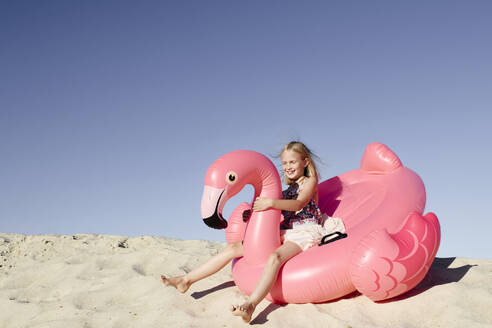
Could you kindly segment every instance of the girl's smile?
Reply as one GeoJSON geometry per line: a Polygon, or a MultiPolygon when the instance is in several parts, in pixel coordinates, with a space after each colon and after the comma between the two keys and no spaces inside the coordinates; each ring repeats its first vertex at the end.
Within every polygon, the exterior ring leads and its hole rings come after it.
{"type": "Polygon", "coordinates": [[[309,162],[305,159],[303,159],[299,153],[292,150],[286,150],[281,154],[282,168],[284,173],[290,180],[295,181],[304,176],[305,169],[309,162]]]}

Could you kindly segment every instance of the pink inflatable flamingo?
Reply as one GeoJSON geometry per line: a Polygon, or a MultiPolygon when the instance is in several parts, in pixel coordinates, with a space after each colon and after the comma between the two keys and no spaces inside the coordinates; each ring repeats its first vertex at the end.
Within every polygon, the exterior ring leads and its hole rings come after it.
{"type": "MultiPolygon", "coordinates": [[[[317,303],[339,298],[356,290],[375,301],[392,298],[413,288],[424,278],[434,258],[440,244],[440,226],[437,218],[432,212],[422,216],[425,204],[425,191],[423,183],[417,174],[402,165],[398,157],[385,145],[378,143],[368,145],[362,158],[360,168],[330,179],[319,184],[319,204],[322,211],[330,216],[343,218],[348,237],[326,245],[313,247],[292,258],[282,267],[277,280],[267,298],[275,303],[317,303]]],[[[206,224],[214,228],[226,228],[228,224],[221,214],[227,200],[234,196],[247,184],[253,185],[255,197],[281,198],[281,183],[277,169],[270,160],[263,155],[253,151],[239,150],[224,155],[212,164],[206,173],[202,204],[202,216],[206,224]]],[[[248,222],[244,223],[241,217],[242,210],[250,208],[249,204],[241,204],[232,214],[233,221],[228,228],[228,241],[239,241],[243,239],[244,256],[233,261],[232,271],[235,283],[245,294],[250,294],[260,276],[267,258],[281,243],[279,228],[281,217],[280,210],[253,212],[248,222]]]]}

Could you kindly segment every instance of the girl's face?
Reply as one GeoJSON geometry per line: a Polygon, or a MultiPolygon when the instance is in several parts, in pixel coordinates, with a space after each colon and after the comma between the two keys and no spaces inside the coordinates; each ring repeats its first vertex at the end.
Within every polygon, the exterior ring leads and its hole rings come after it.
{"type": "Polygon", "coordinates": [[[286,150],[281,154],[282,168],[284,173],[286,177],[293,181],[297,181],[300,177],[304,176],[304,171],[308,164],[308,160],[301,157],[301,154],[292,150],[286,150]]]}

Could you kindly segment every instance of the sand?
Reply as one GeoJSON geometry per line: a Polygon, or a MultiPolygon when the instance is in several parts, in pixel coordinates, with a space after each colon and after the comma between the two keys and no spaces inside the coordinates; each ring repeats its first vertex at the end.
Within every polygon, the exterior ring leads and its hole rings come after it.
{"type": "MultiPolygon", "coordinates": [[[[159,275],[178,275],[191,270],[224,247],[223,243],[199,240],[181,240],[147,236],[131,238],[111,235],[40,235],[32,236],[0,233],[0,328],[32,327],[70,328],[113,327],[242,327],[249,326],[230,314],[228,305],[242,301],[242,295],[232,281],[230,266],[226,267],[215,275],[195,284],[184,294],[162,284],[159,275]]],[[[457,258],[436,258],[427,276],[414,290],[393,300],[376,304],[356,292],[342,299],[322,304],[276,305],[264,300],[258,307],[250,325],[266,327],[406,327],[492,327],[492,260],[457,258]]]]}

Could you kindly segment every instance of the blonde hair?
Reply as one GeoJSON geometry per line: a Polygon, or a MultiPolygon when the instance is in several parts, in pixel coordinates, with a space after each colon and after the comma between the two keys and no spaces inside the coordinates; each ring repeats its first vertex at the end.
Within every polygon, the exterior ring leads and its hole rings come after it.
{"type": "MultiPolygon", "coordinates": [[[[289,150],[293,151],[301,155],[302,158],[308,160],[308,164],[304,170],[304,176],[310,177],[312,176],[319,180],[319,173],[317,169],[316,165],[313,159],[314,158],[318,159],[318,156],[313,153],[305,144],[299,141],[292,141],[284,146],[280,154],[281,155],[284,151],[289,150]]],[[[289,185],[295,182],[290,179],[284,174],[283,177],[285,183],[289,185]]]]}

